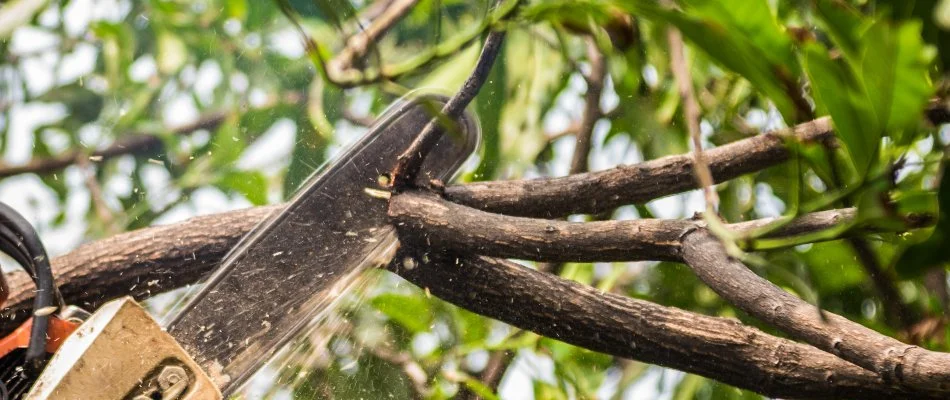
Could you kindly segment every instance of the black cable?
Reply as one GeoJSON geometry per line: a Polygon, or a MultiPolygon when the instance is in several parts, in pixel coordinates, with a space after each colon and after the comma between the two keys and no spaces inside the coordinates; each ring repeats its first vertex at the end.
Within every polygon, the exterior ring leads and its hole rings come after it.
{"type": "Polygon", "coordinates": [[[63,302],[54,281],[48,255],[37,233],[25,218],[8,205],[0,203],[0,250],[15,258],[22,267],[31,273],[37,290],[34,297],[33,314],[33,322],[31,330],[29,343],[26,354],[26,370],[32,373],[39,372],[45,362],[47,335],[47,331],[49,324],[49,312],[37,316],[37,312],[53,307],[55,301],[57,306],[62,306],[63,302]]]}
{"type": "Polygon", "coordinates": [[[36,275],[31,256],[20,238],[22,236],[15,233],[10,227],[0,224],[0,250],[12,258],[26,270],[34,281],[36,280],[36,275]]]}

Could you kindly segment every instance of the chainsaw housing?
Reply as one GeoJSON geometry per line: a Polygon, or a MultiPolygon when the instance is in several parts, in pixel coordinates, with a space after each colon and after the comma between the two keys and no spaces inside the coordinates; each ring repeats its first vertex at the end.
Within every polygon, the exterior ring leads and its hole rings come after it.
{"type": "Polygon", "coordinates": [[[182,400],[216,400],[222,398],[218,388],[173,338],[161,328],[147,312],[131,298],[127,297],[104,304],[64,342],[61,350],[54,355],[34,386],[25,399],[67,399],[182,400]]]}

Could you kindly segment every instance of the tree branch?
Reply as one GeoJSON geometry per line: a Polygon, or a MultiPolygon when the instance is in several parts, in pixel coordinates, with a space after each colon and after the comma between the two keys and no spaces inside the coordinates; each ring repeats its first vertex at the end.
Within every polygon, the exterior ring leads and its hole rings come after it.
{"type": "Polygon", "coordinates": [[[729,256],[719,240],[705,229],[697,229],[684,236],[682,254],[686,262],[698,277],[717,293],[738,308],[786,333],[875,373],[884,381],[922,392],[947,395],[950,388],[950,354],[929,351],[916,346],[905,344],[835,314],[825,312],[772,284],[754,273],[743,264],[729,256]]]}
{"type": "MultiPolygon", "coordinates": [[[[454,202],[491,212],[511,215],[552,218],[576,214],[598,214],[624,205],[644,203],[651,200],[697,188],[693,173],[693,161],[690,155],[682,154],[657,159],[630,166],[624,165],[607,170],[554,178],[482,182],[446,187],[445,197],[454,202]]],[[[807,143],[818,143],[834,139],[830,117],[821,117],[792,127],[766,133],[707,150],[703,153],[716,183],[783,163],[790,157],[784,140],[794,140],[807,143]]],[[[941,101],[934,100],[924,113],[932,124],[950,123],[950,108],[941,101]]]]}
{"type": "Polygon", "coordinates": [[[411,271],[392,264],[389,268],[416,285],[427,289],[437,297],[475,312],[542,335],[596,351],[686,371],[776,397],[853,397],[864,398],[907,397],[907,393],[886,384],[873,374],[815,348],[772,336],[734,320],[704,316],[644,301],[602,292],[594,288],[505,261],[481,257],[445,255],[431,255],[428,263],[418,263],[411,271]]]}
{"type": "MultiPolygon", "coordinates": [[[[68,151],[62,154],[48,158],[34,159],[24,165],[0,165],[0,178],[26,173],[32,173],[45,174],[60,170],[75,163],[79,157],[88,157],[100,161],[127,154],[151,154],[160,150],[163,146],[161,138],[155,135],[130,133],[121,137],[107,147],[88,154],[81,150],[68,151]]],[[[172,129],[172,133],[178,135],[187,135],[203,129],[214,129],[224,121],[227,115],[223,112],[213,112],[199,118],[195,122],[172,129]]]]}
{"type": "MultiPolygon", "coordinates": [[[[246,233],[271,212],[284,206],[267,206],[193,218],[178,224],[152,227],[124,233],[80,246],[71,252],[53,259],[52,265],[57,282],[63,295],[69,302],[91,310],[108,300],[127,295],[142,299],[193,283],[217,265],[226,252],[246,233]]],[[[11,294],[0,315],[0,330],[8,331],[24,320],[29,314],[34,288],[26,272],[6,273],[11,294]]]]}
{"type": "MultiPolygon", "coordinates": [[[[571,175],[565,177],[483,182],[447,187],[444,194],[449,200],[491,212],[514,215],[552,218],[575,214],[597,214],[623,205],[640,203],[695,188],[692,156],[683,154],[665,157],[634,165],[625,165],[602,171],[571,175]]],[[[788,159],[789,153],[784,143],[786,139],[813,142],[832,137],[831,121],[827,118],[820,118],[790,128],[767,133],[708,150],[703,153],[717,183],[780,164],[788,159]]]]}
{"type": "Polygon", "coordinates": [[[462,114],[469,103],[473,100],[488,77],[495,60],[500,51],[505,35],[505,31],[492,31],[487,36],[481,53],[472,72],[459,90],[442,108],[441,115],[433,117],[425,126],[422,131],[404,152],[398,158],[392,172],[392,188],[397,191],[410,187],[414,181],[425,158],[437,143],[445,121],[456,121],[462,114]]]}
{"type": "MultiPolygon", "coordinates": [[[[497,257],[552,262],[598,262],[651,260],[682,261],[681,237],[700,226],[700,221],[651,219],[595,221],[583,223],[507,216],[485,212],[446,201],[431,194],[416,192],[407,192],[391,197],[389,213],[404,243],[450,249],[454,251],[497,257]]],[[[771,233],[769,237],[786,237],[815,232],[851,223],[856,218],[856,210],[851,208],[818,212],[804,215],[771,233]]],[[[730,228],[739,233],[747,232],[774,222],[774,217],[760,220],[731,224],[730,228]]],[[[936,220],[930,217],[910,215],[905,221],[908,228],[917,228],[932,225],[936,220]]],[[[858,227],[847,234],[856,235],[873,231],[873,227],[858,227]]]]}
{"type": "MultiPolygon", "coordinates": [[[[815,348],[771,336],[733,320],[705,316],[626,297],[604,293],[589,287],[507,262],[485,258],[460,257],[460,266],[433,255],[433,263],[421,263],[413,270],[399,270],[400,274],[445,300],[482,314],[570,343],[606,353],[680,369],[773,396],[794,397],[908,397],[910,393],[885,383],[875,375],[815,348]]],[[[195,218],[173,225],[146,228],[84,245],[70,253],[52,260],[65,297],[73,304],[96,305],[113,298],[129,294],[141,298],[194,282],[219,263],[230,247],[263,218],[280,206],[254,208],[195,218]]],[[[23,310],[32,291],[24,273],[7,274],[11,282],[11,307],[5,310],[0,325],[5,330],[14,326],[12,311],[23,310]]]]}
{"type": "Polygon", "coordinates": [[[345,48],[335,57],[327,63],[328,73],[334,76],[344,76],[348,70],[352,68],[355,62],[366,55],[369,50],[373,48],[378,40],[406,15],[412,10],[418,0],[394,0],[385,6],[368,27],[347,39],[345,48]]]}

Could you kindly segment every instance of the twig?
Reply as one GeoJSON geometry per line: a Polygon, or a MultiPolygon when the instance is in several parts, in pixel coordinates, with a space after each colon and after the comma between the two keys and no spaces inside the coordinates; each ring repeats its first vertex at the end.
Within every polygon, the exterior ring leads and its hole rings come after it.
{"type": "Polygon", "coordinates": [[[476,63],[473,71],[456,94],[442,107],[441,116],[433,117],[425,126],[422,131],[404,153],[399,156],[391,175],[393,180],[392,187],[397,192],[410,186],[422,165],[422,162],[435,145],[441,136],[443,124],[439,117],[454,121],[458,119],[464,111],[465,107],[473,100],[486,80],[503,43],[505,35],[505,31],[493,31],[487,35],[481,54],[476,63]]]}
{"type": "Polygon", "coordinates": [[[587,49],[590,72],[586,77],[587,89],[585,96],[585,105],[580,126],[575,137],[575,147],[569,174],[575,174],[588,171],[588,160],[591,147],[592,134],[596,123],[601,117],[600,101],[606,73],[606,68],[604,56],[598,48],[593,38],[588,38],[587,49]]]}
{"type": "MultiPolygon", "coordinates": [[[[48,174],[57,171],[75,163],[78,158],[91,157],[100,161],[127,154],[149,154],[159,151],[163,146],[163,142],[159,136],[149,134],[129,133],[121,137],[108,147],[88,154],[81,150],[73,150],[49,158],[35,159],[23,165],[0,165],[0,178],[26,173],[48,174]]],[[[178,135],[188,135],[203,129],[213,130],[223,122],[228,114],[224,112],[213,112],[202,116],[195,122],[172,129],[172,133],[178,135]]]]}
{"type": "Polygon", "coordinates": [[[382,346],[369,346],[370,351],[376,357],[402,369],[404,375],[411,383],[416,398],[421,399],[426,398],[429,391],[427,387],[428,376],[425,371],[408,353],[403,351],[399,352],[393,350],[382,346]]]}
{"type": "Polygon", "coordinates": [[[729,256],[719,239],[704,229],[697,229],[683,237],[683,258],[698,277],[723,298],[740,309],[796,338],[806,342],[879,375],[884,382],[889,382],[933,395],[950,392],[950,354],[930,351],[911,345],[905,344],[832,313],[825,312],[778,287],[757,275],[740,262],[729,256]]]}
{"type": "Polygon", "coordinates": [[[409,13],[418,0],[395,0],[388,4],[384,10],[377,16],[367,28],[347,39],[345,48],[335,57],[326,64],[333,76],[344,76],[347,70],[352,68],[355,61],[366,55],[369,50],[374,48],[379,39],[383,36],[398,22],[409,13]]]}
{"type": "Polygon", "coordinates": [[[704,155],[700,129],[700,108],[694,94],[692,78],[685,56],[683,40],[680,31],[674,27],[670,26],[667,31],[667,37],[669,45],[671,69],[677,85],[683,108],[683,117],[686,123],[687,129],[693,145],[693,153],[695,161],[694,172],[699,185],[703,189],[707,212],[716,212],[718,204],[718,195],[714,187],[714,180],[704,155]]]}

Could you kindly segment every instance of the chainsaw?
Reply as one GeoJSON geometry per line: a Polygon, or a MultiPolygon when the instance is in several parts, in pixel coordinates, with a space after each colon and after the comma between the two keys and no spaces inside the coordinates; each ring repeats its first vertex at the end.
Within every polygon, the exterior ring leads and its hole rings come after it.
{"type": "MultiPolygon", "coordinates": [[[[29,273],[36,287],[32,317],[0,340],[0,399],[79,399],[170,400],[223,399],[236,391],[281,348],[333,305],[347,279],[367,265],[391,254],[398,242],[394,230],[388,223],[384,195],[398,156],[405,151],[447,100],[438,96],[419,96],[399,101],[381,116],[363,137],[308,179],[283,209],[274,212],[242,238],[217,267],[191,292],[166,321],[159,322],[131,298],[114,299],[91,313],[66,304],[56,286],[47,253],[31,225],[13,209],[0,203],[0,249],[29,273]]],[[[444,129],[434,150],[425,159],[416,183],[449,179],[475,150],[480,131],[475,117],[465,113],[450,129],[444,129]]],[[[0,301],[5,301],[9,291],[5,282],[0,279],[0,301]]]]}

